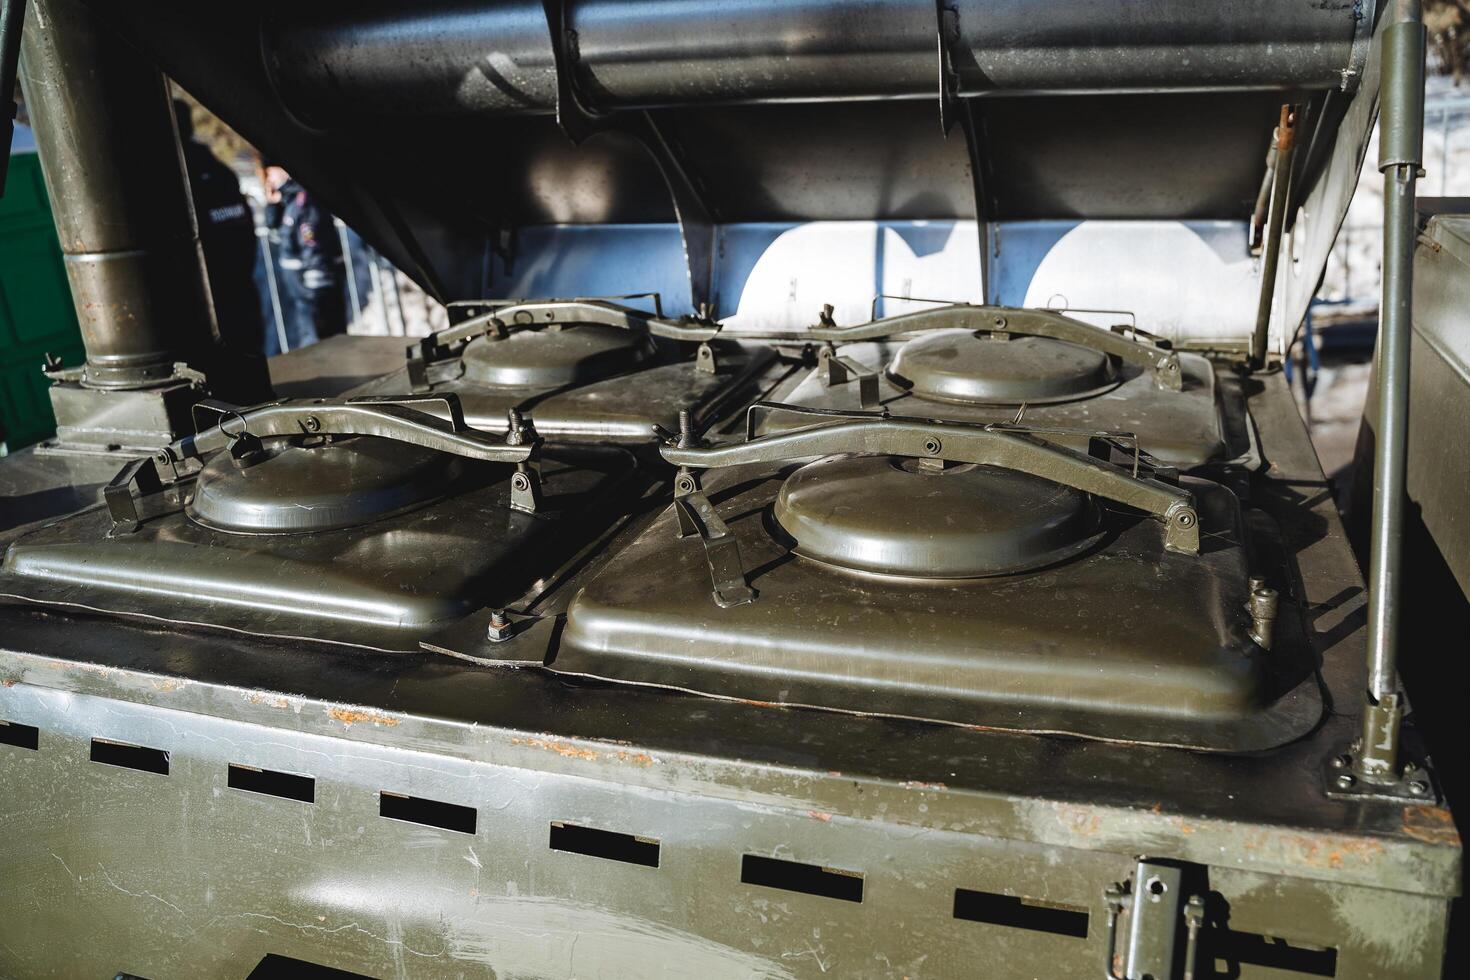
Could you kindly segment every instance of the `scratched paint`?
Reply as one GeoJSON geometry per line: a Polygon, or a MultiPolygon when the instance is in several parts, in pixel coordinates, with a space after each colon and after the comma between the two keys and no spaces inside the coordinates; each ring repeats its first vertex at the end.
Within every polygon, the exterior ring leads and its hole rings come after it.
{"type": "Polygon", "coordinates": [[[701,980],[790,980],[796,976],[783,964],[638,917],[624,915],[594,905],[522,896],[481,898],[476,917],[451,919],[446,932],[447,948],[454,958],[481,963],[494,969],[498,976],[562,976],[588,980],[627,980],[631,978],[697,978],[701,980]]]}

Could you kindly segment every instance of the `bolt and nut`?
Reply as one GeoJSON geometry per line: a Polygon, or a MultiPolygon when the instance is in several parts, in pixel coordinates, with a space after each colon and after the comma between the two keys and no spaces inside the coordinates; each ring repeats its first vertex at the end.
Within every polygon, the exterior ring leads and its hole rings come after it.
{"type": "Polygon", "coordinates": [[[492,642],[500,642],[510,638],[512,631],[512,625],[508,615],[504,609],[496,609],[491,612],[490,620],[487,629],[487,639],[492,642]]]}

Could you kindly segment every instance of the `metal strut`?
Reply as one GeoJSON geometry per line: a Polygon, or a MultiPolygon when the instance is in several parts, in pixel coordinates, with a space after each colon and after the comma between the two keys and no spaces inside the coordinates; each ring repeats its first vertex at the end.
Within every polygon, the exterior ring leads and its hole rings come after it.
{"type": "Polygon", "coordinates": [[[1263,246],[1261,282],[1256,321],[1249,350],[1249,365],[1253,370],[1263,367],[1266,363],[1269,328],[1289,199],[1297,117],[1296,108],[1291,105],[1282,105],[1280,118],[1272,139],[1274,158],[1268,219],[1263,246]]]}
{"type": "Polygon", "coordinates": [[[566,0],[542,0],[550,37],[557,80],[556,121],[568,138],[579,144],[599,131],[616,131],[632,138],[648,152],[665,182],[681,233],[692,307],[703,316],[712,308],[713,264],[715,245],[714,218],[694,178],[689,173],[676,149],[649,112],[642,110],[616,115],[596,111],[580,94],[576,80],[577,38],[567,19],[566,0]]]}
{"type": "Polygon", "coordinates": [[[1424,799],[1423,777],[1408,779],[1402,755],[1401,730],[1404,708],[1397,667],[1402,584],[1401,576],[1411,330],[1413,257],[1416,243],[1416,184],[1422,160],[1423,108],[1426,42],[1421,0],[1394,0],[1383,36],[1382,110],[1379,167],[1384,179],[1384,250],[1380,325],[1377,354],[1378,402],[1373,424],[1375,440],[1368,601],[1368,674],[1360,737],[1351,754],[1351,771],[1335,777],[1336,789],[1398,799],[1424,799]]]}

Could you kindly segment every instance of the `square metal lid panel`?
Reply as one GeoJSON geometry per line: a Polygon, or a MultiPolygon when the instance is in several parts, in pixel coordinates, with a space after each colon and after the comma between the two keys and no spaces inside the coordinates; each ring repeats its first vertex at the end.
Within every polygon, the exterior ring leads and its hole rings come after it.
{"type": "Polygon", "coordinates": [[[573,601],[551,670],[752,701],[924,719],[972,726],[1233,751],[1263,750],[1301,735],[1317,722],[1322,705],[1298,635],[1266,654],[1248,638],[1246,536],[1233,495],[1204,481],[1189,481],[1200,505],[1202,550],[1198,557],[1165,552],[1154,524],[1112,515],[1111,532],[1095,550],[1032,572],[958,581],[862,575],[797,556],[772,522],[771,509],[785,472],[747,467],[719,474],[708,495],[735,536],[756,600],[722,609],[712,598],[705,554],[698,539],[680,539],[675,514],[667,512],[599,571],[573,601]]]}

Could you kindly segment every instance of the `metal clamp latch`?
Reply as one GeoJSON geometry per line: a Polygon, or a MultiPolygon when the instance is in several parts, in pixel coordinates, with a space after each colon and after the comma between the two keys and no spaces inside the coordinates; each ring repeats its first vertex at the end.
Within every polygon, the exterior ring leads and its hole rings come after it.
{"type": "Polygon", "coordinates": [[[1193,980],[1200,934],[1204,921],[1205,903],[1200,895],[1184,896],[1183,868],[1140,859],[1130,880],[1110,886],[1104,893],[1108,911],[1104,975],[1109,980],[1168,980],[1175,977],[1193,980]],[[1187,934],[1182,964],[1176,973],[1177,940],[1181,919],[1187,934]],[[1129,919],[1125,948],[1118,949],[1118,920],[1125,911],[1129,919]]]}

